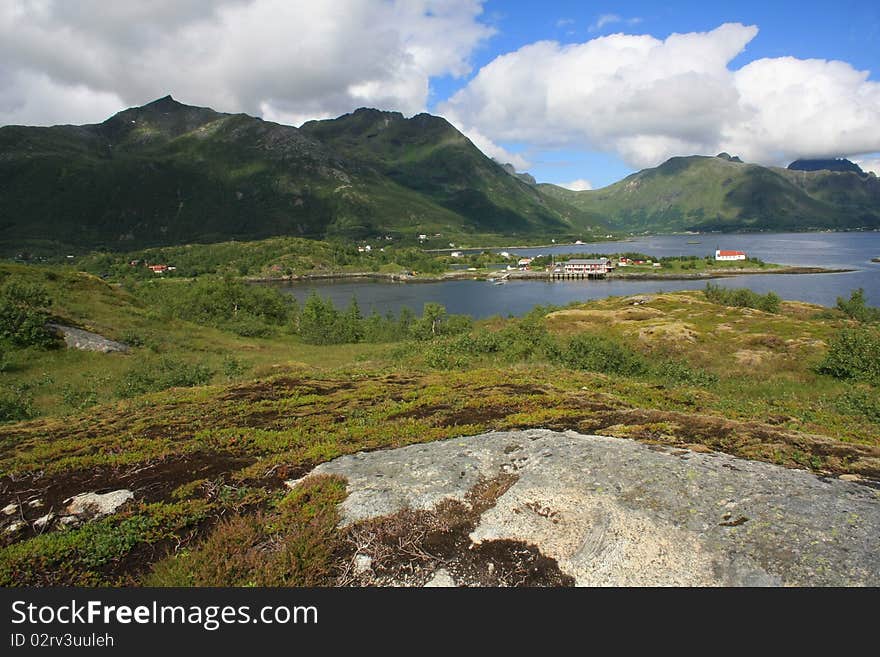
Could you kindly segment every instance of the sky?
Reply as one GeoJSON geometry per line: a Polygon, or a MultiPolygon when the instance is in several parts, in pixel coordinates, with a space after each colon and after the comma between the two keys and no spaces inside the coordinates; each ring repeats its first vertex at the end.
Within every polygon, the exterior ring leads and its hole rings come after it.
{"type": "Polygon", "coordinates": [[[747,161],[777,166],[802,157],[847,157],[880,175],[880,3],[841,1],[637,2],[454,0],[171,0],[108,3],[104,0],[0,0],[0,124],[44,125],[99,122],[126,107],[140,105],[170,93],[179,101],[298,126],[308,119],[334,117],[363,106],[400,111],[408,116],[425,111],[446,117],[488,155],[533,174],[538,180],[580,189],[597,188],[674,156],[728,152],[747,161]]]}

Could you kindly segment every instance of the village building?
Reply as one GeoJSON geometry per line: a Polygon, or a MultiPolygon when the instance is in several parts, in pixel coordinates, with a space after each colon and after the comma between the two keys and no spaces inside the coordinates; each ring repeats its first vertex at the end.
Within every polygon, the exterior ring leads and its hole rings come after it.
{"type": "Polygon", "coordinates": [[[715,261],[729,261],[746,260],[747,256],[745,252],[734,250],[724,250],[716,249],[715,254],[715,261]]]}
{"type": "Polygon", "coordinates": [[[563,269],[566,274],[584,274],[593,275],[600,274],[605,275],[609,269],[609,260],[605,257],[597,259],[574,259],[561,263],[563,269]]]}

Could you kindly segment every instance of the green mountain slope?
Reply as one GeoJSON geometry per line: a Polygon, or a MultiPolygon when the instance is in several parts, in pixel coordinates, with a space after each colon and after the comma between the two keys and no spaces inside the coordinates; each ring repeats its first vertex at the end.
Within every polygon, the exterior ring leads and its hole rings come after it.
{"type": "Polygon", "coordinates": [[[601,215],[614,229],[636,232],[649,231],[713,230],[732,231],[757,230],[804,230],[822,228],[847,228],[880,227],[880,180],[873,176],[863,177],[851,172],[799,171],[745,164],[728,157],[674,157],[658,167],[641,171],[603,189],[576,192],[550,185],[540,185],[542,191],[579,208],[601,215]]]}
{"type": "Polygon", "coordinates": [[[595,226],[597,230],[603,229],[601,219],[587,211],[579,210],[556,198],[548,198],[535,187],[487,157],[445,119],[427,114],[420,114],[406,120],[401,113],[361,109],[335,119],[305,123],[300,130],[348,159],[374,168],[400,185],[424,195],[441,206],[466,218],[468,227],[478,231],[528,234],[570,232],[573,227],[595,226]]]}
{"type": "Polygon", "coordinates": [[[581,229],[588,214],[544,195],[508,174],[442,119],[423,114],[408,120],[399,115],[366,110],[302,130],[243,115],[232,115],[184,105],[168,97],[141,107],[128,109],[97,125],[38,128],[11,126],[0,128],[0,243],[6,251],[46,243],[128,250],[145,246],[282,236],[359,238],[385,234],[412,238],[421,232],[454,237],[470,234],[570,234],[581,229]],[[376,122],[391,116],[397,132],[383,140],[370,140],[357,123],[364,116],[376,122]]]}

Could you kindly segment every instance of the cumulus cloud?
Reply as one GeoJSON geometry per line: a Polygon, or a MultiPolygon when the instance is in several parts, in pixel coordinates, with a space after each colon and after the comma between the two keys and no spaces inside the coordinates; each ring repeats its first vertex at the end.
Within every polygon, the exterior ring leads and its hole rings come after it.
{"type": "Polygon", "coordinates": [[[577,179],[569,182],[557,183],[557,185],[573,191],[582,191],[589,190],[593,189],[593,185],[589,180],[583,179],[577,179]]]}
{"type": "Polygon", "coordinates": [[[782,164],[798,157],[869,154],[880,150],[880,83],[870,81],[868,72],[858,71],[845,62],[787,58],[759,59],[735,71],[729,65],[758,33],[758,27],[727,23],[709,32],[674,34],[663,40],[647,35],[612,34],[581,43],[564,45],[554,41],[536,42],[496,58],[479,71],[469,83],[440,108],[452,122],[480,132],[488,141],[527,143],[534,149],[577,148],[615,153],[633,167],[653,166],[674,155],[711,154],[724,150],[764,164],[782,164]]]}
{"type": "Polygon", "coordinates": [[[470,72],[469,58],[474,48],[494,32],[480,20],[481,0],[341,0],[331,3],[306,0],[158,0],[148,3],[109,3],[102,0],[44,0],[40,2],[7,2],[0,4],[0,123],[44,124],[100,120],[126,106],[140,104],[170,92],[182,100],[230,111],[243,111],[290,123],[321,116],[334,116],[366,104],[410,114],[425,110],[431,77],[444,75],[461,76],[470,72]]]}

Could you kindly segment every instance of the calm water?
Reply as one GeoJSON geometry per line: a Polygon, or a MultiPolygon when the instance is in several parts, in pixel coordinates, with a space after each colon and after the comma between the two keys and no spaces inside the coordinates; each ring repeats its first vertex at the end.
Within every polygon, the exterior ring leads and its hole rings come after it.
{"type": "MultiPolygon", "coordinates": [[[[714,252],[715,248],[744,250],[751,256],[782,264],[855,269],[852,273],[805,275],[752,275],[715,280],[726,287],[747,287],[758,292],[774,291],[786,298],[833,306],[838,296],[848,296],[851,290],[862,286],[871,305],[880,306],[880,263],[871,263],[871,257],[880,257],[880,232],[865,233],[753,234],[698,236],[658,236],[628,241],[505,250],[519,255],[530,256],[541,254],[640,252],[656,257],[682,255],[705,255],[714,252]],[[701,244],[687,244],[698,239],[701,244]]],[[[303,302],[313,290],[331,299],[339,306],[345,306],[355,296],[363,312],[397,312],[405,306],[419,313],[426,302],[436,302],[445,306],[450,313],[470,315],[479,318],[497,315],[521,315],[537,305],[548,304],[563,305],[572,301],[596,299],[608,296],[703,288],[706,281],[628,281],[611,279],[603,281],[511,281],[501,286],[484,281],[462,280],[434,283],[410,283],[330,281],[284,284],[281,288],[303,302]]]]}

